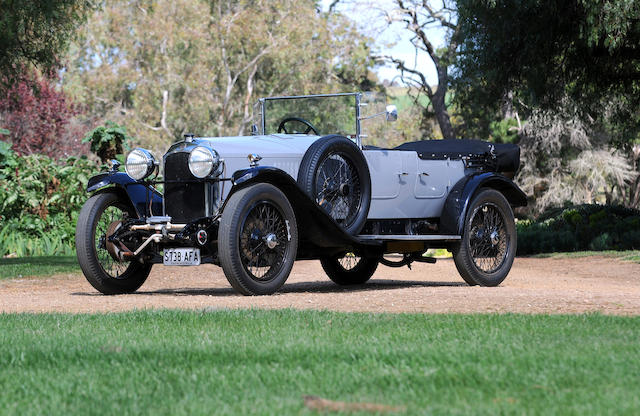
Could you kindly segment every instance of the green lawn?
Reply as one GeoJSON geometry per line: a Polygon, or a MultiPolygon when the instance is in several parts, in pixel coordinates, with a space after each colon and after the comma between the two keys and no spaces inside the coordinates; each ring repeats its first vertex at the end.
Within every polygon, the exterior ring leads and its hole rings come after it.
{"type": "Polygon", "coordinates": [[[636,250],[619,251],[611,250],[605,251],[588,251],[568,252],[546,253],[532,255],[526,257],[541,258],[580,258],[594,256],[602,256],[615,258],[626,261],[631,261],[640,263],[640,251],[636,250]]]}
{"type": "Polygon", "coordinates": [[[377,403],[406,407],[405,414],[640,414],[640,317],[513,315],[406,315],[247,310],[202,312],[138,312],[104,315],[0,315],[0,414],[235,414],[316,414],[304,407],[302,397],[309,394],[336,401],[377,403]]]}
{"type": "Polygon", "coordinates": [[[43,256],[41,257],[5,258],[0,258],[0,279],[25,277],[30,276],[44,276],[63,273],[70,273],[81,272],[77,261],[76,256],[43,256]]]}

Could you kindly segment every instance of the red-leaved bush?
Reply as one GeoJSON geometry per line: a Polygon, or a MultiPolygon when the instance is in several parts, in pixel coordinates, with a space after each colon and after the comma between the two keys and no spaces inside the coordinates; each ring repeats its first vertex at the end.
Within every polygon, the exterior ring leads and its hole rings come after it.
{"type": "Polygon", "coordinates": [[[75,118],[79,112],[70,99],[64,92],[57,89],[52,78],[38,77],[30,81],[18,81],[7,90],[0,92],[0,127],[9,130],[13,150],[20,154],[41,153],[54,158],[58,158],[86,153],[86,146],[81,144],[82,132],[82,127],[75,118]]]}

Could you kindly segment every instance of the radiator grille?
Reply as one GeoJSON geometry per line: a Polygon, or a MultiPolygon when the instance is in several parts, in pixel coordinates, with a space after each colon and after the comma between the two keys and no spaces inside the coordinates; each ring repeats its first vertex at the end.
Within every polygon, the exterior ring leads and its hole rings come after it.
{"type": "MultiPolygon", "coordinates": [[[[201,217],[206,216],[205,211],[205,183],[173,183],[167,182],[165,185],[164,197],[165,215],[172,216],[172,223],[186,223],[201,217]]],[[[189,152],[176,152],[167,156],[165,160],[164,176],[167,181],[177,180],[180,181],[189,181],[197,179],[191,173],[188,167],[189,152]]]]}

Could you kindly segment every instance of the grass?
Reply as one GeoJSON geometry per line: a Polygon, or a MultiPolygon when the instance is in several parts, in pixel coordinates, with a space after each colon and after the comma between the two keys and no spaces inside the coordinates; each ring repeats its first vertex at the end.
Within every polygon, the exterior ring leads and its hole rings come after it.
{"type": "Polygon", "coordinates": [[[589,251],[567,252],[558,252],[537,254],[525,257],[542,258],[580,258],[594,256],[599,256],[615,258],[625,261],[631,261],[640,263],[640,251],[636,250],[621,251],[611,250],[604,251],[589,251]]]}
{"type": "Polygon", "coordinates": [[[405,414],[628,414],[640,414],[640,364],[640,317],[513,315],[416,315],[364,314],[284,310],[274,311],[248,310],[199,312],[149,311],[101,315],[48,314],[44,315],[0,314],[0,414],[231,414],[317,414],[303,406],[304,395],[316,395],[329,400],[405,406],[405,414]]]}
{"type": "Polygon", "coordinates": [[[46,276],[56,274],[81,272],[75,256],[43,256],[41,257],[5,258],[0,258],[0,279],[14,278],[18,278],[30,276],[46,276]]]}

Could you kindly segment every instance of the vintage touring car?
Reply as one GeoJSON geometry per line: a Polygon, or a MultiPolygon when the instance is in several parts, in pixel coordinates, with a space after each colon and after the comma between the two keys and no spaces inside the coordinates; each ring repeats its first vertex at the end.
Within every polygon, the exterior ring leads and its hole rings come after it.
{"type": "Polygon", "coordinates": [[[339,285],[363,284],[371,278],[379,263],[389,266],[406,266],[415,261],[435,262],[424,254],[430,248],[450,249],[461,277],[470,285],[496,286],[502,282],[510,271],[516,250],[516,233],[512,207],[526,205],[526,195],[509,179],[519,167],[519,148],[514,145],[501,145],[473,140],[430,140],[407,143],[391,149],[372,146],[367,123],[377,120],[393,121],[398,117],[396,107],[382,105],[367,93],[337,94],[263,98],[257,101],[252,136],[203,138],[186,134],[183,141],[173,144],[159,162],[148,150],[137,148],[128,154],[123,173],[115,161],[111,170],[89,179],[88,191],[93,193],[80,212],[76,232],[76,250],[81,269],[91,285],[104,294],[130,293],[141,287],[154,264],[196,266],[207,262],[221,266],[230,284],[243,295],[273,294],[284,284],[296,259],[319,259],[329,278],[339,285]]]}

